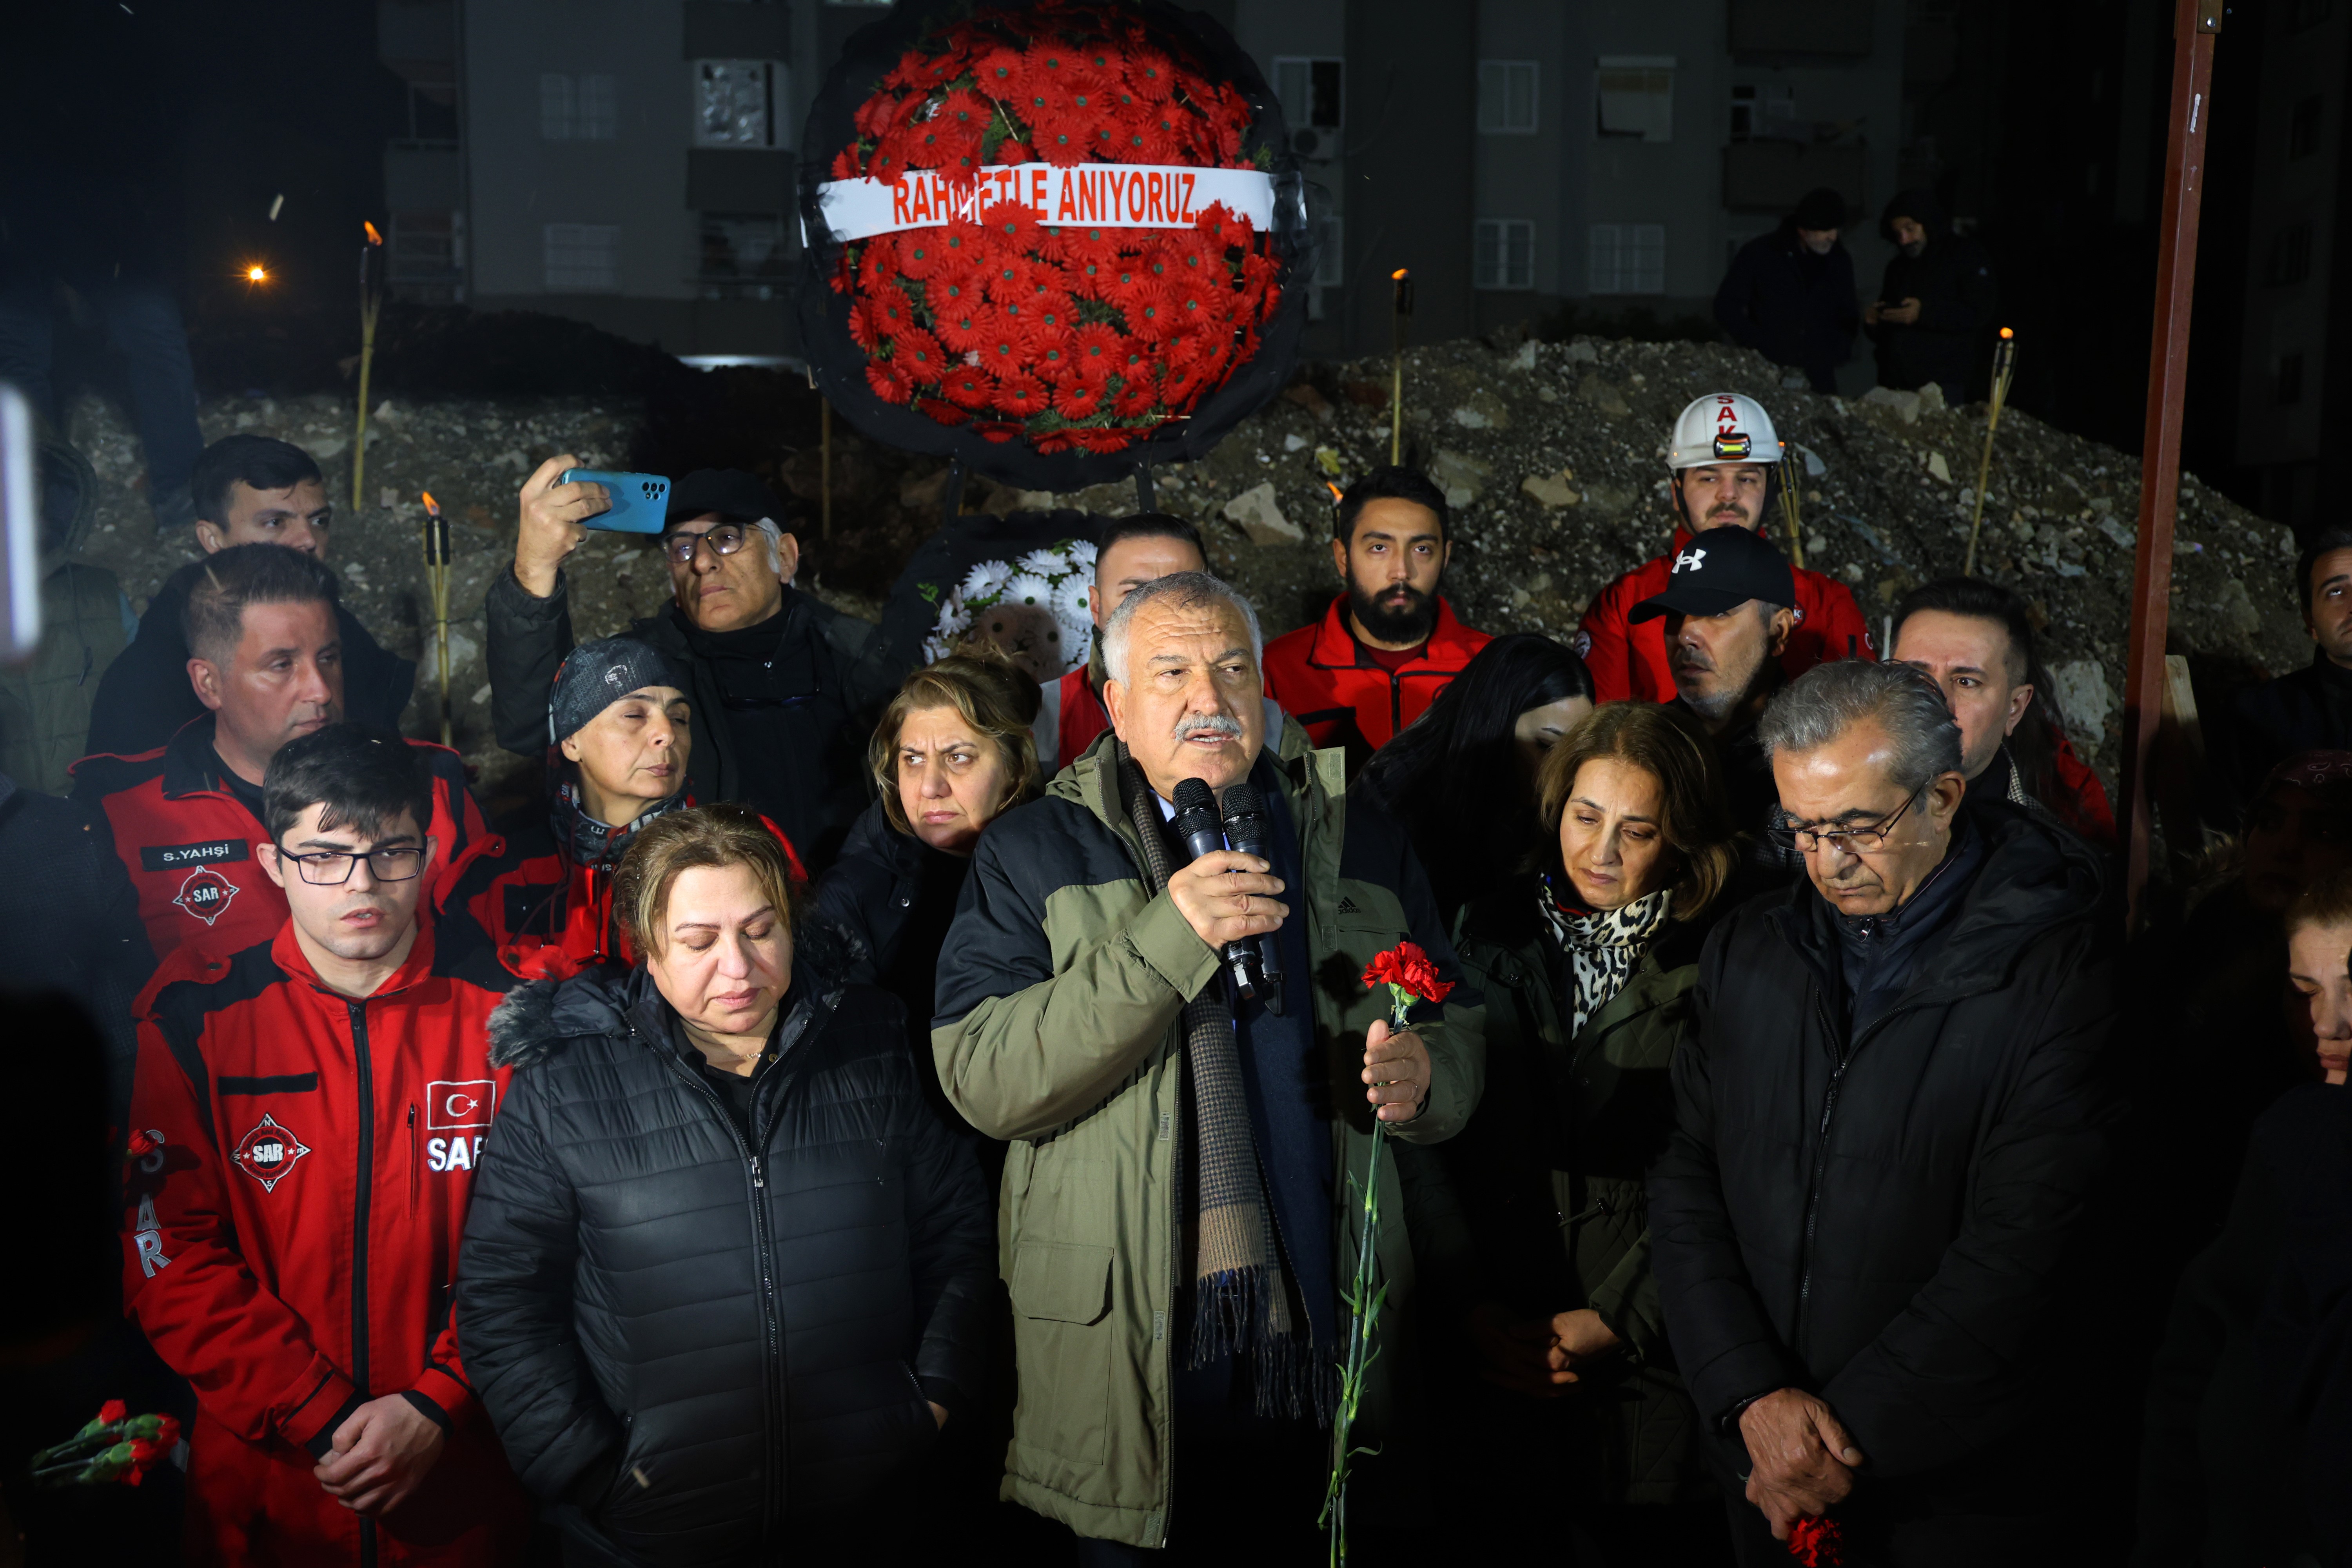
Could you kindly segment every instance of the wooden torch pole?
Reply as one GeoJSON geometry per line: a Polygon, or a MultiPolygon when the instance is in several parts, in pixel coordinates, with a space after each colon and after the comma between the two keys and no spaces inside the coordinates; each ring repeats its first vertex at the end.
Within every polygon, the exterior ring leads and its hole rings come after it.
{"type": "MultiPolygon", "coordinates": [[[[2169,592],[2197,242],[2210,123],[2213,54],[2223,15],[2222,0],[2176,0],[2168,145],[2142,464],[2142,481],[2125,696],[2121,790],[2126,852],[2126,920],[2136,926],[2150,865],[2150,752],[2162,712],[2169,592]]],[[[2173,833],[2190,831],[2189,824],[2167,825],[2173,833]]]]}
{"type": "Polygon", "coordinates": [[[1414,303],[1413,286],[1409,268],[1399,268],[1393,272],[1392,337],[1391,466],[1402,465],[1402,357],[1414,303]]]}
{"type": "Polygon", "coordinates": [[[369,384],[374,338],[381,297],[373,280],[372,267],[375,252],[382,247],[382,237],[372,223],[363,220],[363,240],[359,265],[362,342],[358,371],[358,407],[353,443],[352,510],[356,515],[362,509],[368,415],[369,384]]]}

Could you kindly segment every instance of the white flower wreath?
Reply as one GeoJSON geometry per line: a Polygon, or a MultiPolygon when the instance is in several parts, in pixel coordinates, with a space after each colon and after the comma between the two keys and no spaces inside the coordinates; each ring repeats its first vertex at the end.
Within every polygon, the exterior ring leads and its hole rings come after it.
{"type": "Polygon", "coordinates": [[[989,559],[971,567],[960,585],[941,600],[935,626],[925,645],[926,663],[949,656],[970,631],[979,612],[1007,601],[1030,604],[1049,611],[1060,625],[1066,672],[1085,666],[1089,657],[1092,629],[1086,596],[1093,579],[1097,552],[1095,545],[1083,540],[1067,540],[1024,554],[1017,563],[989,559]]]}

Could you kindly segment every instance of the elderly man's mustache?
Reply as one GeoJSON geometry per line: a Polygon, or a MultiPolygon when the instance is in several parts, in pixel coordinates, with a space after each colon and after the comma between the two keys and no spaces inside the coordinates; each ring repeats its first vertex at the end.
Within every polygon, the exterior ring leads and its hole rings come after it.
{"type": "Polygon", "coordinates": [[[1240,739],[1243,727],[1230,715],[1219,714],[1189,714],[1179,720],[1172,731],[1172,738],[1181,742],[1204,734],[1213,734],[1227,739],[1240,739]]]}

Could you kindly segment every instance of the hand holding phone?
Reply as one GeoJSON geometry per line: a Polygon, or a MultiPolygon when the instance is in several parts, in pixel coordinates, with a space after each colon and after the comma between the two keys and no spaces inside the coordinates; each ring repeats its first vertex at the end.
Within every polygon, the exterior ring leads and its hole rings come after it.
{"type": "Polygon", "coordinates": [[[519,524],[513,569],[518,584],[535,598],[549,598],[557,589],[562,566],[585,539],[585,520],[605,510],[611,502],[604,487],[593,483],[563,483],[560,476],[572,469],[577,458],[561,454],[542,464],[525,482],[519,498],[519,524]]]}
{"type": "Polygon", "coordinates": [[[567,468],[561,474],[559,483],[600,486],[608,502],[607,510],[579,519],[586,528],[651,534],[663,532],[671,482],[667,477],[635,472],[567,468]]]}

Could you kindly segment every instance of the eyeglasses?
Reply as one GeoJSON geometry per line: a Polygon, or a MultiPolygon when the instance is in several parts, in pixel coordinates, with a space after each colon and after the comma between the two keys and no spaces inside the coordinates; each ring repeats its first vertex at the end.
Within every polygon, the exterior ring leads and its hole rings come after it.
{"type": "Polygon", "coordinates": [[[297,864],[302,881],[316,886],[340,886],[347,883],[358,860],[367,860],[373,879],[380,883],[415,879],[420,873],[425,851],[418,847],[396,847],[361,852],[318,852],[299,854],[280,849],[281,858],[297,864]]]}
{"type": "Polygon", "coordinates": [[[699,533],[673,533],[664,542],[665,553],[673,563],[691,566],[702,544],[707,542],[714,554],[721,557],[732,555],[744,548],[751,531],[740,523],[724,522],[699,533]]]}
{"type": "Polygon", "coordinates": [[[1773,837],[1786,847],[1809,855],[1826,844],[1842,853],[1857,856],[1871,854],[1884,847],[1893,828],[1922,794],[1926,785],[1914,790],[1892,814],[1872,825],[1844,828],[1777,827],[1771,830],[1773,837]]]}

